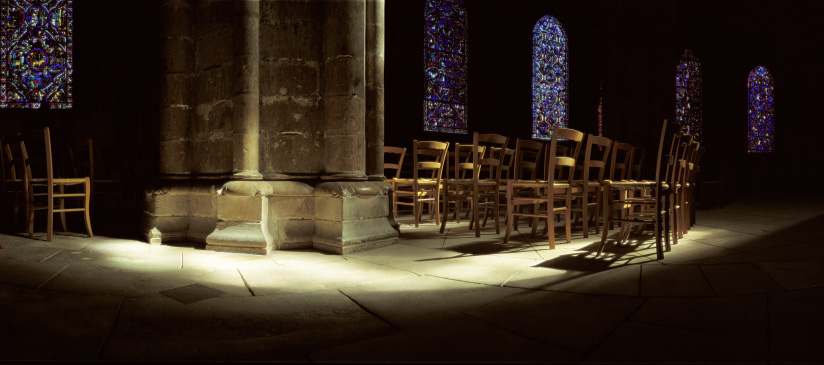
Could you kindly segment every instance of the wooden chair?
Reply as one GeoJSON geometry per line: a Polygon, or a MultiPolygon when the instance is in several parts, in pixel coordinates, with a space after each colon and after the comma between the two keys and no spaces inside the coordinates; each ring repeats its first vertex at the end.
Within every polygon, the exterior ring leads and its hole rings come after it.
{"type": "Polygon", "coordinates": [[[441,223],[440,233],[444,233],[450,203],[455,203],[456,210],[463,201],[471,200],[472,216],[470,220],[470,230],[474,224],[476,238],[480,236],[479,210],[484,208],[485,219],[491,210],[495,219],[496,233],[500,233],[500,212],[499,208],[501,175],[506,147],[508,143],[508,137],[496,134],[480,134],[476,132],[473,135],[473,142],[471,155],[472,163],[456,163],[454,179],[448,179],[444,190],[443,205],[443,213],[444,217],[441,223]],[[490,156],[486,157],[481,152],[484,147],[486,151],[497,151],[497,155],[490,152],[490,156]],[[465,177],[464,172],[471,172],[471,176],[465,177]]]}
{"type": "Polygon", "coordinates": [[[20,211],[23,210],[24,215],[29,216],[26,210],[27,194],[25,181],[23,178],[23,168],[22,155],[19,149],[19,137],[16,135],[0,138],[0,165],[2,165],[2,196],[2,206],[0,209],[0,219],[4,224],[9,221],[7,214],[10,210],[12,214],[11,222],[13,227],[17,227],[20,211]]]}
{"type": "Polygon", "coordinates": [[[65,213],[70,212],[83,212],[88,236],[93,237],[89,214],[90,192],[91,186],[89,177],[75,178],[59,178],[54,176],[51,139],[49,127],[40,130],[26,131],[20,134],[20,151],[22,155],[25,181],[28,196],[27,203],[27,224],[29,237],[33,237],[34,225],[34,211],[39,210],[47,210],[47,241],[51,241],[53,234],[53,222],[54,214],[60,213],[64,231],[66,230],[65,213]],[[66,199],[77,199],[82,200],[82,207],[67,208],[64,203],[66,199]],[[66,193],[65,186],[83,185],[83,189],[76,193],[66,193]],[[55,198],[59,202],[55,208],[55,198]],[[56,193],[55,188],[59,189],[56,193]]]}
{"type": "MultiPolygon", "coordinates": [[[[509,240],[516,216],[524,216],[534,218],[545,218],[550,249],[555,249],[554,216],[563,212],[566,231],[566,241],[571,242],[571,231],[572,181],[575,172],[576,158],[584,133],[573,129],[561,128],[554,126],[549,149],[545,149],[545,171],[549,172],[546,180],[510,180],[507,185],[507,228],[504,240],[506,244],[509,240]],[[558,141],[560,137],[572,143],[571,156],[558,156],[558,141]],[[515,208],[525,205],[532,206],[539,204],[546,206],[543,213],[539,211],[526,213],[515,208]],[[516,192],[529,190],[533,191],[528,195],[516,195],[516,192]],[[556,180],[556,176],[566,176],[565,180],[556,180]],[[560,170],[556,175],[555,170],[560,170]]],[[[533,235],[537,225],[533,223],[533,235]]]]}
{"type": "MultiPolygon", "coordinates": [[[[532,140],[525,140],[518,138],[516,142],[516,147],[513,160],[514,160],[512,179],[519,180],[536,180],[539,176],[539,168],[541,163],[541,159],[546,151],[544,151],[545,143],[532,140]]],[[[534,189],[528,188],[512,193],[516,196],[520,196],[529,195],[534,189]]],[[[506,192],[507,184],[503,182],[504,207],[506,210],[506,192]]],[[[515,216],[514,228],[518,228],[518,216],[515,216]]],[[[533,206],[532,211],[537,211],[537,207],[533,206]]],[[[525,208],[529,209],[531,208],[522,205],[521,209],[525,208]]],[[[508,215],[505,221],[508,223],[508,215]]]]}
{"type": "MultiPolygon", "coordinates": [[[[473,156],[472,158],[473,144],[467,144],[455,143],[452,150],[449,151],[448,156],[446,174],[446,180],[459,179],[468,179],[471,177],[473,156]]],[[[457,199],[449,202],[455,204],[455,208],[453,211],[453,219],[460,223],[462,213],[465,214],[464,218],[469,219],[472,211],[471,186],[459,185],[451,185],[447,184],[445,188],[454,190],[446,192],[456,197],[459,196],[466,196],[466,199],[457,199]]],[[[483,158],[486,153],[486,146],[482,145],[478,147],[478,157],[483,158]]]]}
{"type": "Polygon", "coordinates": [[[631,144],[614,141],[612,145],[609,173],[606,179],[612,181],[630,180],[630,167],[634,148],[631,144]]]}
{"type": "Polygon", "coordinates": [[[602,199],[601,195],[605,172],[612,142],[610,139],[592,134],[588,134],[584,157],[582,164],[582,173],[581,178],[572,181],[573,191],[574,207],[571,209],[578,212],[583,219],[583,237],[587,238],[588,234],[590,219],[594,222],[596,235],[600,232],[600,223],[598,216],[601,210],[602,199]],[[599,151],[606,149],[599,158],[594,157],[595,147],[598,147],[599,151]]]}
{"type": "Polygon", "coordinates": [[[435,210],[436,225],[440,222],[437,210],[439,206],[442,186],[442,175],[449,143],[437,141],[421,141],[413,140],[413,162],[412,166],[413,174],[413,179],[395,178],[394,183],[396,189],[393,194],[393,199],[396,205],[412,205],[415,227],[418,227],[423,203],[433,203],[432,206],[435,210]]]}
{"type": "MultiPolygon", "coordinates": [[[[624,181],[617,181],[605,180],[603,193],[605,222],[601,242],[597,251],[597,256],[602,253],[607,241],[612,222],[651,224],[654,232],[657,256],[659,260],[664,258],[664,250],[670,251],[669,228],[671,213],[670,206],[673,202],[673,196],[672,181],[667,181],[665,177],[669,169],[674,163],[674,159],[663,156],[663,152],[668,129],[667,120],[664,120],[659,141],[659,146],[654,180],[624,181]],[[628,197],[628,191],[650,191],[648,196],[639,194],[634,197],[628,197]],[[652,208],[639,210],[634,215],[626,212],[640,206],[652,208]],[[622,215],[617,218],[613,217],[614,211],[621,211],[622,215]],[[662,165],[666,167],[666,172],[662,171],[662,165]]],[[[620,242],[622,233],[619,231],[617,242],[620,242]]],[[[674,136],[673,144],[678,135],[674,136]]]]}
{"type": "MultiPolygon", "coordinates": [[[[406,148],[389,146],[384,146],[384,176],[387,177],[385,181],[391,183],[393,192],[395,189],[395,179],[400,178],[404,159],[406,152],[406,148]],[[386,175],[387,170],[394,170],[394,174],[390,177],[386,175]],[[396,161],[396,163],[388,162],[386,161],[396,161]],[[391,157],[393,158],[386,158],[391,157]]],[[[390,199],[392,200],[391,205],[393,217],[397,218],[397,205],[394,201],[394,194],[390,194],[390,199]]]]}

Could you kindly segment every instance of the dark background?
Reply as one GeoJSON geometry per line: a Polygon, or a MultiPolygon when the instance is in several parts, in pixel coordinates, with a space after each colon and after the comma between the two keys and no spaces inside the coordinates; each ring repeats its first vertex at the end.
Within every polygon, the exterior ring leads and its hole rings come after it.
{"type": "MultiPolygon", "coordinates": [[[[691,49],[701,63],[703,79],[704,154],[699,180],[724,180],[730,200],[737,194],[783,190],[790,184],[822,178],[822,150],[819,146],[823,131],[820,102],[824,99],[821,53],[824,41],[824,1],[557,1],[535,0],[496,1],[464,0],[468,15],[468,106],[469,132],[500,133],[515,138],[531,138],[532,30],[536,22],[547,13],[559,20],[567,32],[569,52],[569,81],[570,127],[589,133],[597,133],[597,109],[600,83],[603,79],[604,109],[604,136],[657,151],[657,138],[663,118],[674,120],[676,67],[685,49],[691,49]],[[747,76],[756,65],[764,65],[775,79],[775,153],[747,154],[747,76]]],[[[386,145],[411,146],[412,138],[470,142],[472,136],[423,131],[423,1],[386,1],[386,145]]]]}

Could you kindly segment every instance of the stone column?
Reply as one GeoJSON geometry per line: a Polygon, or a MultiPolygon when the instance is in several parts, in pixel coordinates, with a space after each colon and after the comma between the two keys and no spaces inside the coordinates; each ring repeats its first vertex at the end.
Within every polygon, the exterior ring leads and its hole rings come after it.
{"type": "Polygon", "coordinates": [[[194,43],[193,30],[191,22],[192,8],[187,0],[166,0],[160,6],[163,28],[161,32],[163,52],[161,82],[160,129],[160,173],[162,177],[172,179],[187,179],[191,173],[188,136],[192,106],[191,84],[193,79],[194,55],[194,43]]]}
{"type": "Polygon", "coordinates": [[[259,36],[260,2],[256,0],[242,0],[237,3],[236,25],[233,42],[233,64],[234,72],[232,104],[233,140],[233,179],[262,179],[259,169],[259,107],[260,103],[259,84],[259,65],[260,59],[259,36]]]}
{"type": "Polygon", "coordinates": [[[325,136],[324,173],[321,178],[327,180],[365,180],[365,98],[366,94],[364,82],[365,72],[365,23],[366,7],[365,0],[326,0],[324,4],[325,17],[323,47],[323,97],[325,120],[325,136]]]}
{"type": "Polygon", "coordinates": [[[384,128],[384,44],[385,21],[384,12],[385,0],[367,0],[366,7],[366,112],[366,122],[365,126],[366,140],[366,170],[369,180],[384,180],[383,164],[384,128]]]}

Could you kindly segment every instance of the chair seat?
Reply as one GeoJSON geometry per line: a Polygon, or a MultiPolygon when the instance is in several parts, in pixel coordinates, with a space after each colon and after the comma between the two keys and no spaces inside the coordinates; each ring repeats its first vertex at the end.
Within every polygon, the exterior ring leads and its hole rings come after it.
{"type": "MultiPolygon", "coordinates": [[[[474,183],[472,179],[450,179],[446,181],[447,185],[455,185],[468,186],[474,183]]],[[[494,186],[498,185],[498,182],[494,180],[479,180],[478,183],[479,186],[494,186]]]]}
{"type": "MultiPolygon", "coordinates": [[[[438,181],[437,179],[425,178],[419,178],[417,183],[419,184],[417,185],[432,185],[434,186],[438,181]]],[[[410,185],[414,184],[414,180],[416,179],[408,178],[396,178],[394,180],[396,184],[405,185],[410,185]]]]}
{"type": "MultiPolygon", "coordinates": [[[[513,180],[509,183],[515,188],[523,188],[527,187],[532,188],[536,188],[547,187],[549,181],[545,180],[513,180]]],[[[554,188],[559,189],[569,188],[570,184],[566,182],[554,182],[554,188]]]]}

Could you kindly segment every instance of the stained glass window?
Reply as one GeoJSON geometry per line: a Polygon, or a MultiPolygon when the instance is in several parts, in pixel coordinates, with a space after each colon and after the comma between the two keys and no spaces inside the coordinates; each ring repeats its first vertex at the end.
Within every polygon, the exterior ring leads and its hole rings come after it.
{"type": "Polygon", "coordinates": [[[51,109],[67,109],[72,107],[72,29],[72,0],[1,0],[0,5],[0,15],[2,32],[0,82],[0,108],[26,108],[37,109],[44,103],[48,103],[51,109]]]}
{"type": "Polygon", "coordinates": [[[748,89],[748,152],[756,153],[769,152],[773,152],[774,148],[774,83],[773,78],[767,69],[762,66],[756,66],[749,74],[747,83],[748,89]]]}
{"type": "Polygon", "coordinates": [[[557,124],[561,127],[568,127],[568,55],[567,38],[564,30],[560,23],[554,17],[546,15],[537,22],[533,30],[533,138],[550,139],[552,127],[557,124]]]}
{"type": "Polygon", "coordinates": [[[699,61],[689,49],[685,51],[677,67],[676,78],[676,122],[681,125],[684,132],[692,135],[699,143],[702,139],[702,112],[701,93],[702,81],[699,61]]]}
{"type": "Polygon", "coordinates": [[[426,26],[424,40],[425,87],[424,108],[424,130],[454,133],[467,133],[467,13],[460,0],[427,0],[425,7],[425,20],[426,26]]]}

